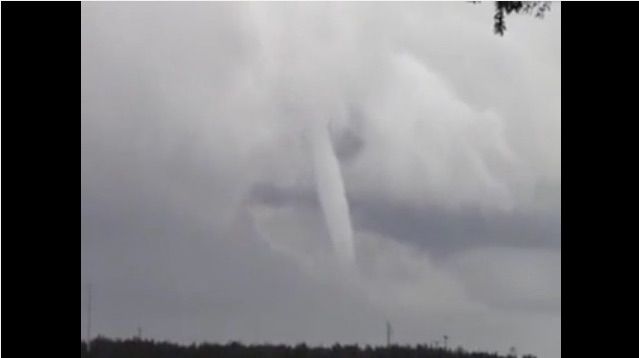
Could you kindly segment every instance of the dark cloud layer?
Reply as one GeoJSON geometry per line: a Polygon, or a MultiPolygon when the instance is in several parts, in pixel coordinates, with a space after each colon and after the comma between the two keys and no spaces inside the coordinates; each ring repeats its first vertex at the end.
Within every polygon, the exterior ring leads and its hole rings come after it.
{"type": "MultiPolygon", "coordinates": [[[[457,251],[487,246],[499,246],[517,248],[541,248],[558,249],[561,244],[560,236],[561,232],[559,213],[520,213],[516,212],[504,213],[486,213],[477,208],[465,208],[454,210],[430,206],[414,207],[373,197],[364,197],[360,198],[350,196],[349,200],[353,223],[358,229],[374,232],[429,251],[437,257],[457,251]]],[[[315,192],[296,188],[279,188],[273,185],[259,184],[252,189],[252,199],[259,203],[276,207],[296,207],[319,208],[315,192]]]]}

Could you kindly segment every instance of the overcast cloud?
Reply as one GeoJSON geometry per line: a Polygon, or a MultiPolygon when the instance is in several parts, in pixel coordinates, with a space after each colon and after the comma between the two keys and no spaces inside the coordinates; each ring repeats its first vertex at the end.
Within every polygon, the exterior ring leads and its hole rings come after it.
{"type": "Polygon", "coordinates": [[[504,352],[510,347],[546,358],[560,357],[561,286],[561,159],[560,4],[554,3],[543,21],[529,16],[507,17],[508,32],[502,37],[492,34],[492,4],[434,3],[99,3],[82,3],[82,338],[86,328],[86,285],[91,281],[94,291],[93,332],[108,336],[129,337],[141,326],[144,336],[182,342],[203,341],[286,342],[383,344],[385,320],[390,320],[399,343],[430,343],[447,334],[453,346],[504,352]],[[332,209],[341,196],[320,204],[316,182],[330,195],[338,195],[341,180],[351,215],[345,220],[332,209]],[[339,167],[334,171],[331,150],[318,154],[311,128],[319,124],[326,126],[339,167]],[[341,260],[334,236],[353,236],[354,262],[341,260]]]}

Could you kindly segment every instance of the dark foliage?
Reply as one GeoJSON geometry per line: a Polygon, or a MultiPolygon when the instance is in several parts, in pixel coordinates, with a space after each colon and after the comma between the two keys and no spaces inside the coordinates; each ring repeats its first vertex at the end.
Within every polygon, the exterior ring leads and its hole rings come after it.
{"type": "MultiPolygon", "coordinates": [[[[98,338],[91,341],[89,348],[85,342],[81,342],[81,358],[187,358],[242,357],[303,357],[307,358],[334,357],[376,357],[380,358],[389,357],[402,357],[411,358],[415,357],[430,358],[503,358],[508,357],[496,353],[468,352],[460,347],[454,350],[432,347],[427,345],[407,346],[393,345],[389,347],[378,347],[336,344],[331,347],[309,347],[304,344],[299,344],[294,346],[282,345],[246,345],[236,342],[232,342],[225,344],[204,344],[184,346],[166,342],[158,342],[151,340],[130,339],[126,340],[113,340],[105,338],[98,338]]],[[[536,358],[527,354],[526,358],[536,358]]]]}
{"type": "Polygon", "coordinates": [[[506,29],[505,20],[505,16],[514,13],[534,14],[536,17],[541,18],[544,16],[545,12],[550,10],[550,1],[495,1],[494,32],[502,37],[506,29]]]}
{"type": "MultiPolygon", "coordinates": [[[[502,37],[506,29],[505,16],[513,13],[534,14],[535,17],[542,18],[547,11],[550,11],[550,1],[496,1],[495,4],[494,27],[494,32],[502,37]]],[[[480,1],[470,1],[473,3],[480,3],[480,1]]]]}

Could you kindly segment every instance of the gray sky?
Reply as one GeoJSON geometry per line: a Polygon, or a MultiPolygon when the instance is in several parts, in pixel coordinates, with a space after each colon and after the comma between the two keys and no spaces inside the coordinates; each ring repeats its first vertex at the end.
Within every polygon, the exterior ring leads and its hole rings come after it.
{"type": "Polygon", "coordinates": [[[381,344],[385,341],[384,321],[390,320],[399,343],[430,343],[447,334],[453,346],[504,352],[510,347],[546,358],[560,357],[561,291],[560,287],[561,103],[561,8],[556,2],[543,21],[525,15],[508,17],[505,37],[492,34],[492,4],[448,3],[82,3],[82,338],[86,328],[86,284],[94,285],[93,333],[126,338],[142,327],[144,336],[181,342],[204,341],[284,342],[381,344]],[[317,147],[312,128],[327,128],[328,144],[317,147]],[[354,259],[349,261],[339,254],[344,239],[354,246],[354,259]],[[340,207],[342,200],[349,204],[346,217],[340,207]]]}

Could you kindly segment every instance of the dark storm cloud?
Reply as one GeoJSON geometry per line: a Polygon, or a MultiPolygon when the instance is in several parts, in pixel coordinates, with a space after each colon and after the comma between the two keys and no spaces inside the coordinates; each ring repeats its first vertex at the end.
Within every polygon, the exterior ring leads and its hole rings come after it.
{"type": "Polygon", "coordinates": [[[335,147],[335,152],[338,158],[344,162],[348,162],[354,159],[357,155],[363,149],[364,143],[363,139],[355,130],[350,129],[342,132],[338,135],[333,138],[333,144],[335,147]]]}
{"type": "MultiPolygon", "coordinates": [[[[477,208],[463,208],[456,210],[432,206],[416,208],[407,204],[393,202],[375,197],[358,197],[350,196],[349,200],[353,223],[357,229],[374,232],[429,251],[437,258],[457,251],[489,246],[521,248],[542,248],[557,249],[561,246],[560,233],[560,218],[557,212],[512,212],[508,213],[492,212],[485,212],[477,208]]],[[[274,185],[262,183],[253,187],[251,199],[259,203],[276,207],[309,208],[318,208],[316,194],[312,191],[299,188],[281,188],[274,185]]]]}
{"type": "Polygon", "coordinates": [[[556,249],[560,247],[560,221],[555,215],[523,213],[483,213],[479,208],[464,208],[457,210],[451,210],[435,207],[412,208],[408,206],[386,202],[376,202],[366,199],[361,200],[352,200],[352,211],[355,224],[366,230],[371,230],[419,247],[426,248],[437,256],[461,250],[466,250],[484,246],[500,246],[524,248],[551,248],[556,249]]]}
{"type": "Polygon", "coordinates": [[[335,150],[336,155],[343,164],[347,164],[356,158],[359,153],[363,150],[366,143],[364,138],[361,133],[366,120],[362,111],[354,106],[349,106],[348,115],[347,126],[338,131],[333,131],[331,137],[335,150]]]}
{"type": "Polygon", "coordinates": [[[281,188],[275,185],[268,183],[257,183],[252,188],[250,196],[251,200],[261,204],[277,207],[284,207],[288,206],[299,207],[310,207],[319,208],[319,204],[317,199],[317,195],[314,191],[306,190],[299,188],[281,188]]]}

